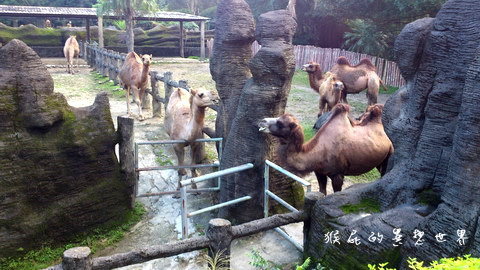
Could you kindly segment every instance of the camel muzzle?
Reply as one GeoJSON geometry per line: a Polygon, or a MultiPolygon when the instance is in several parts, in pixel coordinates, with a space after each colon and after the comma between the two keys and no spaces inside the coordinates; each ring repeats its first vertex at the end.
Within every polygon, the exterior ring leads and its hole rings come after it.
{"type": "Polygon", "coordinates": [[[275,124],[278,118],[264,118],[257,124],[259,128],[259,131],[265,133],[270,133],[270,128],[269,130],[270,125],[275,124]]]}

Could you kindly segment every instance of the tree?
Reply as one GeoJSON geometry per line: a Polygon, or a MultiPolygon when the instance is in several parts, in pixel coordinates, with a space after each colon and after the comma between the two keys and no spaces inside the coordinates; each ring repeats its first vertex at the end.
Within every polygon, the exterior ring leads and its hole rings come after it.
{"type": "Polygon", "coordinates": [[[133,34],[134,19],[136,15],[144,13],[152,13],[159,9],[155,0],[98,0],[94,7],[96,7],[99,15],[105,14],[109,12],[112,12],[118,15],[124,16],[125,20],[127,37],[126,38],[126,42],[128,53],[134,51],[134,32],[133,34]]]}
{"type": "Polygon", "coordinates": [[[351,32],[344,33],[344,46],[347,50],[364,53],[372,55],[378,55],[383,54],[387,47],[388,47],[387,40],[388,35],[384,34],[383,31],[380,31],[371,20],[355,19],[346,22],[347,26],[351,29],[351,32]]]}

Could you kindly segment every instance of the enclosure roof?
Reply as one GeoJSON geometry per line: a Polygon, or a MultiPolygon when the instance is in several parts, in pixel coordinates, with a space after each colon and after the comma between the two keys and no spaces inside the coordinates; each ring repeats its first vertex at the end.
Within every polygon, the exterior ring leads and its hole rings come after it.
{"type": "MultiPolygon", "coordinates": [[[[0,5],[0,16],[5,17],[44,17],[81,18],[96,19],[97,17],[96,8],[64,7],[54,7],[32,6],[22,6],[0,5]]],[[[163,21],[204,21],[209,20],[209,18],[195,15],[178,12],[168,12],[163,11],[153,14],[137,15],[134,20],[163,21]]],[[[109,15],[105,15],[104,18],[109,19],[122,19],[122,16],[109,15]]]]}

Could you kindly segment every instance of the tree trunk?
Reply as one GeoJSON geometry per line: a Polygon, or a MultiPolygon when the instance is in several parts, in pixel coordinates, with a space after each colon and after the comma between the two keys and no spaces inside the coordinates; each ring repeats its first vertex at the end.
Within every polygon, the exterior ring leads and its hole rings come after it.
{"type": "Polygon", "coordinates": [[[132,8],[131,1],[132,0],[126,0],[125,20],[126,26],[126,43],[128,52],[133,52],[134,50],[134,34],[133,29],[134,25],[134,12],[132,8]]]}
{"type": "MultiPolygon", "coordinates": [[[[238,104],[235,114],[231,115],[232,124],[227,137],[222,159],[221,169],[240,165],[249,162],[255,165],[253,169],[232,175],[227,176],[222,179],[222,188],[220,192],[220,198],[222,202],[248,195],[252,196],[252,199],[241,204],[222,209],[220,215],[240,222],[244,222],[263,217],[263,180],[264,160],[273,156],[272,151],[273,147],[272,140],[264,134],[259,132],[257,124],[262,118],[283,114],[295,66],[295,62],[291,40],[296,28],[295,19],[285,10],[278,10],[262,14],[258,21],[256,36],[262,47],[249,64],[253,77],[246,82],[242,91],[234,94],[240,94],[240,98],[236,97],[229,101],[238,104]]],[[[229,68],[222,62],[219,67],[223,69],[229,68]]],[[[234,12],[245,12],[244,8],[234,12]]],[[[231,113],[231,108],[223,107],[227,110],[231,113]]],[[[232,1],[223,1],[223,5],[232,1]]],[[[218,51],[214,49],[214,58],[218,51]]],[[[221,18],[222,14],[220,12],[217,18],[221,18]]],[[[239,22],[231,20],[234,25],[239,22]]],[[[242,1],[234,1],[238,3],[246,3],[242,1]]],[[[247,55],[252,54],[248,50],[247,55]]]]}
{"type": "Polygon", "coordinates": [[[480,256],[480,182],[478,178],[480,171],[480,72],[480,7],[476,1],[452,0],[446,3],[435,19],[427,18],[408,24],[397,38],[395,45],[396,59],[407,84],[388,100],[385,106],[383,120],[385,128],[395,147],[395,153],[389,165],[391,169],[381,180],[366,186],[350,188],[341,194],[332,195],[316,205],[312,218],[312,225],[307,238],[306,248],[307,256],[320,257],[326,267],[335,265],[336,269],[351,269],[367,263],[391,261],[388,267],[405,266],[406,257],[414,257],[429,261],[441,257],[465,254],[480,256]],[[383,212],[365,217],[355,214],[345,215],[340,206],[347,204],[356,204],[365,198],[377,201],[383,212]],[[338,229],[342,244],[334,245],[325,243],[325,234],[338,229]],[[393,228],[400,228],[403,239],[398,247],[394,246],[393,228]],[[357,246],[345,242],[354,230],[358,230],[355,236],[360,238],[361,244],[357,246]],[[373,243],[368,240],[372,233],[380,233],[385,237],[381,243],[373,243]],[[415,229],[424,233],[422,245],[413,237],[415,229]],[[444,233],[446,242],[441,242],[435,237],[444,233]],[[465,230],[465,241],[459,241],[461,230],[465,230]]]}

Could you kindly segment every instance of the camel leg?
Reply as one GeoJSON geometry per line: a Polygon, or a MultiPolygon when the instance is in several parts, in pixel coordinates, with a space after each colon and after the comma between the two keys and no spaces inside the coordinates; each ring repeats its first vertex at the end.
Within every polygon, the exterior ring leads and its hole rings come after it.
{"type": "MultiPolygon", "coordinates": [[[[76,61],[77,72],[79,72],[79,63],[78,65],[79,59],[79,54],[77,54],[76,61]]],[[[75,70],[74,71],[75,73],[75,70]]]]}
{"type": "Polygon", "coordinates": [[[319,184],[319,191],[325,195],[327,194],[326,190],[327,180],[327,176],[318,172],[315,172],[316,177],[319,184]]]}
{"type": "Polygon", "coordinates": [[[347,97],[347,91],[345,90],[343,90],[341,94],[341,102],[345,104],[348,104],[347,97]]]}
{"type": "Polygon", "coordinates": [[[126,86],[127,87],[123,89],[126,91],[126,95],[127,109],[127,113],[130,117],[131,113],[130,107],[130,103],[129,99],[130,101],[129,95],[130,97],[130,87],[126,86]]]}
{"type": "MultiPolygon", "coordinates": [[[[176,154],[178,162],[178,166],[183,166],[184,164],[184,154],[185,152],[184,147],[186,147],[182,144],[175,144],[174,146],[174,150],[176,154]]],[[[182,169],[178,169],[178,174],[179,176],[187,174],[185,169],[183,167],[182,169]]]]}
{"type": "Polygon", "coordinates": [[[379,79],[375,78],[369,78],[368,83],[367,95],[368,103],[369,106],[377,103],[377,99],[379,91],[380,83],[379,79]]]}
{"type": "Polygon", "coordinates": [[[144,118],[142,112],[142,106],[140,96],[139,89],[135,87],[132,87],[134,98],[134,100],[138,107],[139,113],[139,119],[140,121],[144,120],[144,118]]]}
{"type": "Polygon", "coordinates": [[[334,192],[338,192],[342,190],[342,188],[344,180],[344,175],[338,174],[330,176],[329,177],[331,178],[332,182],[332,184],[334,192]]]}
{"type": "Polygon", "coordinates": [[[383,177],[386,173],[387,172],[388,162],[391,155],[390,152],[387,156],[382,162],[378,167],[377,165],[377,170],[379,171],[381,176],[383,177]]]}
{"type": "Polygon", "coordinates": [[[327,104],[327,103],[322,97],[319,102],[319,114],[316,116],[320,117],[325,111],[325,107],[327,104]]]}

